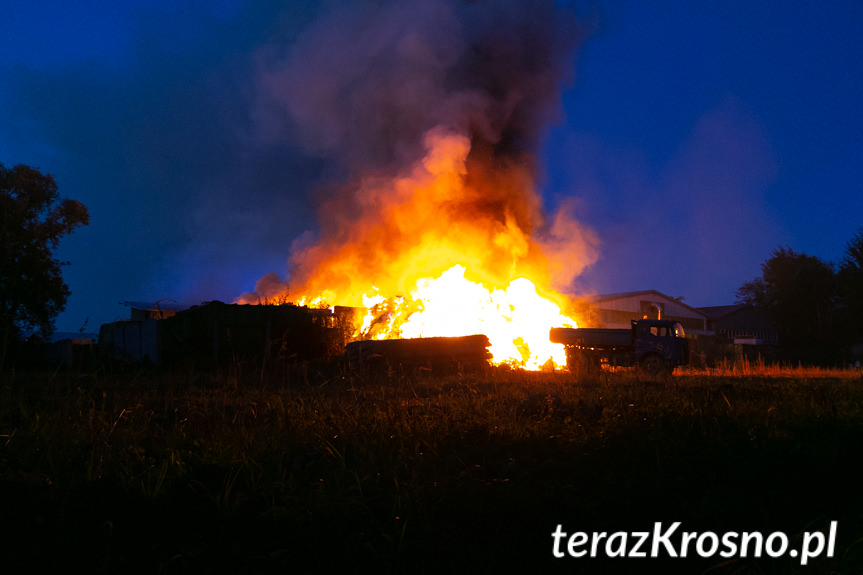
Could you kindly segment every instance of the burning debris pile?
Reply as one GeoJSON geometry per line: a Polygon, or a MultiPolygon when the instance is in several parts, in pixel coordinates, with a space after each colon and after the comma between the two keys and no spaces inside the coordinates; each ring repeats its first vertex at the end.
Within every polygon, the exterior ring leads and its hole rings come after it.
{"type": "Polygon", "coordinates": [[[384,373],[394,366],[401,366],[409,369],[442,370],[473,370],[487,365],[491,355],[487,348],[491,345],[486,335],[473,335],[458,337],[435,337],[411,339],[363,340],[350,342],[345,349],[345,358],[347,367],[356,371],[370,373],[384,373]]]}
{"type": "Polygon", "coordinates": [[[295,241],[290,254],[290,280],[283,283],[270,273],[238,301],[249,304],[288,298],[308,306],[345,305],[368,309],[357,339],[384,339],[487,334],[494,360],[537,369],[549,360],[564,364],[563,349],[547,341],[549,326],[576,325],[564,312],[569,300],[560,293],[593,257],[594,235],[577,224],[568,205],[549,215],[536,188],[540,137],[558,109],[560,91],[569,74],[577,36],[573,17],[551,2],[403,2],[352,4],[320,16],[289,49],[261,55],[262,116],[268,118],[268,134],[302,136],[308,151],[332,159],[346,177],[317,190],[319,227],[295,241]]]}

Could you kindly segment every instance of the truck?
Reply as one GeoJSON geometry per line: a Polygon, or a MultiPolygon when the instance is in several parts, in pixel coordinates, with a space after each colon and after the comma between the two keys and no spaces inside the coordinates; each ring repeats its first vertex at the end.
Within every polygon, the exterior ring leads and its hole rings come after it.
{"type": "Polygon", "coordinates": [[[568,370],[574,373],[598,371],[604,366],[615,367],[636,367],[642,373],[652,378],[670,375],[676,366],[689,364],[689,346],[681,324],[673,320],[642,319],[631,321],[631,329],[571,328],[552,328],[549,333],[549,341],[565,345],[568,370]]]}

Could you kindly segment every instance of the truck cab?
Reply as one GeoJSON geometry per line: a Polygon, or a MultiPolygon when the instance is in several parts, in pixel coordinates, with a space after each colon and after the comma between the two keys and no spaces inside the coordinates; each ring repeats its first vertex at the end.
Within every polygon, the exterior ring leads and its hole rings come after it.
{"type": "Polygon", "coordinates": [[[635,357],[635,362],[644,369],[649,372],[657,373],[664,369],[671,371],[675,366],[688,364],[689,360],[689,348],[682,325],[678,322],[667,320],[643,320],[632,320],[635,357]]]}

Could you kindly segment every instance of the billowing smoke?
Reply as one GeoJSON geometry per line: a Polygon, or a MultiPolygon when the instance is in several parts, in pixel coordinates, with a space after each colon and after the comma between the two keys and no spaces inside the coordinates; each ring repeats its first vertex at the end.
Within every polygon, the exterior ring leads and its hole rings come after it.
{"type": "Polygon", "coordinates": [[[268,144],[297,141],[306,153],[332,161],[331,184],[315,189],[319,223],[316,231],[294,241],[290,262],[290,289],[296,297],[326,294],[342,303],[357,303],[372,277],[376,286],[399,292],[423,275],[439,273],[455,263],[476,264],[474,274],[497,285],[527,273],[544,285],[562,287],[593,258],[594,237],[575,224],[569,207],[548,218],[537,190],[538,148],[545,129],[558,117],[560,92],[572,78],[573,57],[580,36],[574,15],[550,0],[534,2],[467,2],[421,0],[338,4],[307,26],[290,46],[271,46],[257,54],[258,95],[255,110],[259,138],[268,144]]]}
{"type": "Polygon", "coordinates": [[[447,0],[416,1],[350,2],[320,16],[287,49],[277,46],[262,51],[258,58],[260,84],[259,122],[263,133],[270,138],[296,140],[312,153],[339,159],[348,170],[365,174],[370,170],[399,168],[414,161],[421,152],[422,136],[433,127],[445,126],[493,148],[494,154],[535,153],[540,134],[557,112],[561,83],[568,81],[578,35],[574,19],[551,2],[458,2],[447,0]]]}

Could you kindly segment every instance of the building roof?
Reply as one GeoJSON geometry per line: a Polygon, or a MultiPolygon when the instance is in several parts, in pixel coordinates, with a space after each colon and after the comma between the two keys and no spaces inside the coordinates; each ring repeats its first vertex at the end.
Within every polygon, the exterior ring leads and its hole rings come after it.
{"type": "Polygon", "coordinates": [[[581,297],[581,299],[588,303],[599,303],[609,301],[629,298],[638,296],[651,295],[657,296],[666,300],[671,301],[700,315],[705,315],[701,308],[695,308],[685,303],[682,297],[678,298],[672,297],[655,290],[642,290],[638,291],[621,292],[606,294],[598,294],[581,297]]]}
{"type": "Polygon", "coordinates": [[[120,303],[133,309],[149,311],[174,311],[176,312],[183,311],[190,308],[190,305],[180,304],[171,300],[159,300],[154,302],[126,301],[120,303]]]}
{"type": "Polygon", "coordinates": [[[709,319],[712,320],[720,319],[736,312],[740,310],[752,306],[749,304],[734,304],[732,305],[702,307],[696,308],[701,312],[709,319]]]}
{"type": "Polygon", "coordinates": [[[597,294],[584,296],[580,299],[590,302],[597,302],[620,299],[623,299],[640,295],[644,295],[651,294],[660,296],[671,300],[675,299],[655,290],[641,290],[639,291],[633,291],[604,294],[597,294]]]}

